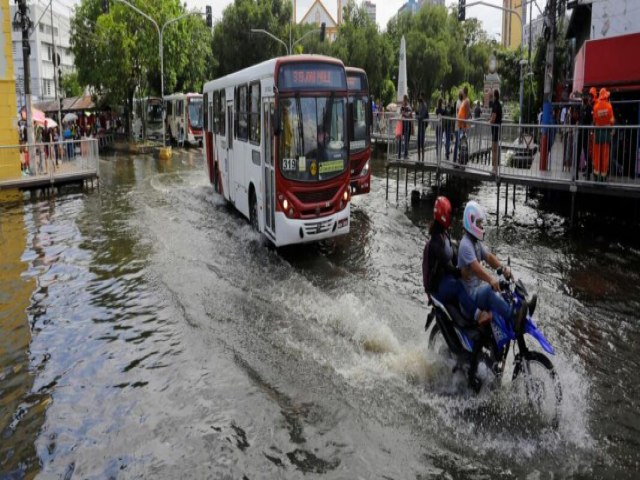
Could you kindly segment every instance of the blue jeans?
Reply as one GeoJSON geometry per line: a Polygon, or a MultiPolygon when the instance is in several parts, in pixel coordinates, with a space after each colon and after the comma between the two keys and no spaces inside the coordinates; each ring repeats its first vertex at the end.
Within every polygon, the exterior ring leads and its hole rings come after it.
{"type": "Polygon", "coordinates": [[[485,283],[468,293],[480,310],[490,310],[495,311],[505,320],[509,319],[513,314],[512,308],[498,293],[493,290],[489,284],[485,283]]]}
{"type": "Polygon", "coordinates": [[[435,295],[438,300],[445,304],[450,303],[456,304],[459,302],[464,315],[473,319],[477,308],[476,303],[467,292],[464,284],[450,275],[445,275],[440,281],[437,292],[435,295]]]}

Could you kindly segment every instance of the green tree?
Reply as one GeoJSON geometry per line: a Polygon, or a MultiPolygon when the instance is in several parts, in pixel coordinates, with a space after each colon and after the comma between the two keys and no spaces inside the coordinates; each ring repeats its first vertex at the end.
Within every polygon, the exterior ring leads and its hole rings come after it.
{"type": "Polygon", "coordinates": [[[364,9],[350,2],[345,9],[342,23],[338,31],[337,37],[331,48],[332,54],[336,57],[341,59],[345,65],[364,69],[367,73],[370,91],[374,97],[380,97],[385,89],[384,81],[388,78],[392,61],[392,52],[390,43],[379,31],[377,26],[370,18],[364,9]]]}
{"type": "MultiPolygon", "coordinates": [[[[288,45],[290,24],[292,13],[292,6],[290,1],[284,0],[235,0],[234,3],[225,8],[222,19],[214,26],[213,41],[213,48],[216,53],[217,64],[214,70],[214,77],[222,76],[275,57],[286,55],[285,47],[280,43],[264,34],[258,33],[251,33],[251,29],[264,29],[283,41],[288,45]]],[[[294,27],[295,38],[299,38],[298,33],[298,27],[294,27]]]]}
{"type": "MultiPolygon", "coordinates": [[[[75,58],[78,80],[82,86],[90,86],[106,102],[112,105],[124,104],[126,112],[126,129],[130,132],[130,117],[128,113],[132,111],[134,93],[145,94],[151,92],[160,95],[160,76],[159,41],[157,31],[150,21],[126,5],[116,2],[112,2],[108,13],[102,12],[102,0],[81,0],[71,21],[71,48],[75,58]]],[[[194,27],[196,21],[203,24],[203,19],[185,19],[166,28],[164,34],[164,68],[166,83],[164,92],[171,92],[181,77],[183,84],[197,85],[193,79],[203,79],[206,75],[206,61],[196,57],[193,52],[206,59],[211,59],[210,38],[206,38],[207,27],[194,27]]],[[[177,0],[136,0],[135,5],[161,25],[168,20],[185,13],[185,7],[177,0]]]]}
{"type": "Polygon", "coordinates": [[[63,96],[66,97],[74,97],[82,95],[83,89],[78,80],[78,73],[74,71],[74,72],[67,73],[62,76],[60,88],[63,96]]]}

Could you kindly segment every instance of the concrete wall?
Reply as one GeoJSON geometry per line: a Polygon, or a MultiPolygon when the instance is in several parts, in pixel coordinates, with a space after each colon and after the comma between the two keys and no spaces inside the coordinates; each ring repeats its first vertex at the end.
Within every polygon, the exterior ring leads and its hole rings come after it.
{"type": "Polygon", "coordinates": [[[640,0],[595,0],[592,5],[592,22],[591,39],[597,39],[606,38],[640,32],[640,0]]]}
{"type": "MultiPolygon", "coordinates": [[[[7,145],[17,145],[18,141],[16,91],[13,66],[12,47],[11,37],[12,33],[11,19],[9,4],[9,0],[0,0],[0,146],[7,145]]],[[[0,179],[17,178],[20,174],[20,161],[15,149],[0,151],[0,179]]]]}

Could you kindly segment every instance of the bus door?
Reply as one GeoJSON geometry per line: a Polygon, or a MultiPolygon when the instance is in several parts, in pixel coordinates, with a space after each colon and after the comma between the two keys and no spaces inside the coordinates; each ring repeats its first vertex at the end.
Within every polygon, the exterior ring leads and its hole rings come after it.
{"type": "Polygon", "coordinates": [[[230,100],[227,104],[227,126],[226,130],[227,134],[227,144],[226,155],[224,163],[225,174],[226,182],[225,187],[231,202],[235,203],[235,191],[232,187],[233,183],[232,177],[234,173],[233,170],[233,137],[234,133],[233,110],[233,102],[230,100]]]}
{"type": "Polygon", "coordinates": [[[274,111],[274,103],[273,99],[265,99],[263,102],[263,123],[262,134],[264,145],[263,152],[264,156],[263,163],[264,179],[264,200],[265,222],[265,229],[275,236],[275,164],[274,160],[275,154],[275,137],[273,134],[273,128],[272,124],[274,111]]]}

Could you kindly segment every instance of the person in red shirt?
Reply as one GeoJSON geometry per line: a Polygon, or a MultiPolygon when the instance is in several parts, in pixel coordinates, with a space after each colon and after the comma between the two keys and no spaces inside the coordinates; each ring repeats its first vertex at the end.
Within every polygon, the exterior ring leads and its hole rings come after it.
{"type": "MultiPolygon", "coordinates": [[[[608,128],[600,128],[595,130],[594,146],[593,153],[593,170],[596,180],[604,181],[608,173],[609,167],[610,147],[611,143],[612,129],[608,128]]],[[[609,95],[605,88],[601,88],[598,101],[594,106],[593,111],[593,121],[595,126],[600,127],[609,127],[614,125],[615,121],[611,104],[609,101],[609,95]]]]}

